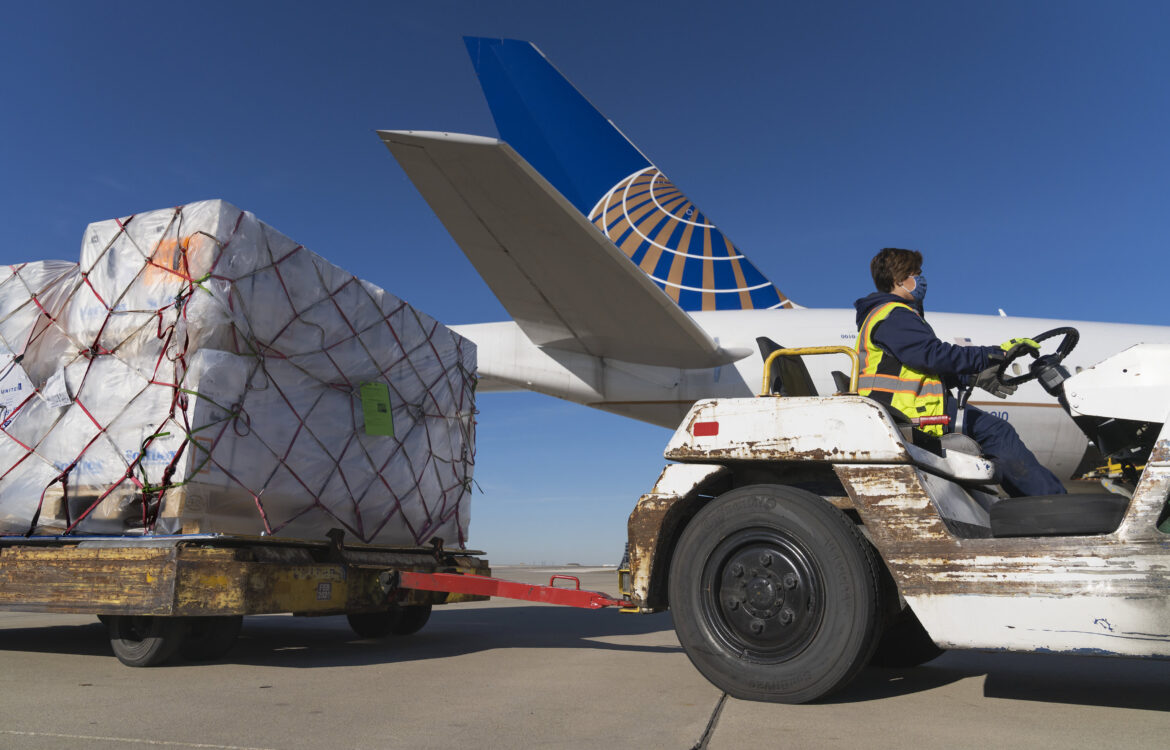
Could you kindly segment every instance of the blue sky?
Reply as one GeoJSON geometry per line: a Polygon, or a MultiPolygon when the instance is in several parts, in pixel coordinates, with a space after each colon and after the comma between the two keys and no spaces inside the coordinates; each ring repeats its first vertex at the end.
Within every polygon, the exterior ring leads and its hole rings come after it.
{"type": "MultiPolygon", "coordinates": [[[[530,39],[788,295],[807,307],[845,307],[870,288],[867,261],[882,246],[913,247],[926,253],[931,310],[1164,324],[1170,196],[1170,5],[1155,2],[671,3],[601,2],[159,3],[113,2],[3,3],[0,54],[0,263],[77,256],[83,229],[91,221],[213,197],[232,201],[336,263],[382,286],[448,324],[503,320],[503,310],[373,133],[378,127],[496,134],[461,39],[464,34],[530,39]]],[[[488,394],[480,397],[479,447],[471,542],[496,562],[617,562],[629,510],[657,476],[668,431],[531,394],[488,394]]]]}

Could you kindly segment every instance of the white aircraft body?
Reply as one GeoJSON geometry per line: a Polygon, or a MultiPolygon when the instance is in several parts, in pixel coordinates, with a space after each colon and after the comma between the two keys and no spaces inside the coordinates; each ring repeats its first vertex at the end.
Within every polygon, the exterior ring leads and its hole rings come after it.
{"type": "MultiPolygon", "coordinates": [[[[695,401],[701,398],[744,396],[761,392],[764,359],[757,353],[726,366],[698,369],[658,367],[536,347],[514,321],[453,327],[477,343],[479,354],[480,391],[533,391],[674,429],[695,401]]],[[[1170,330],[1163,327],[928,312],[928,320],[942,340],[994,345],[1023,333],[1036,334],[1065,325],[1077,328],[1082,338],[1065,364],[1074,373],[1138,342],[1170,343],[1170,330]]],[[[725,311],[692,313],[691,317],[703,331],[726,347],[755,347],[754,337],[764,334],[787,347],[822,346],[837,343],[853,346],[857,334],[853,309],[800,309],[779,311],[725,311]]],[[[1023,384],[1014,395],[1002,401],[978,390],[970,403],[1009,421],[1039,460],[1060,477],[1069,479],[1084,460],[1088,441],[1056,401],[1035,382],[1023,384]]],[[[849,363],[843,356],[804,357],[817,390],[823,394],[836,392],[831,370],[848,371],[849,363]]]]}
{"type": "MultiPolygon", "coordinates": [[[[514,320],[453,327],[478,345],[479,391],[530,390],[673,429],[699,398],[744,396],[761,391],[763,362],[755,338],[765,336],[786,347],[856,344],[855,310],[801,308],[778,291],[698,209],[526,41],[468,38],[466,42],[503,139],[433,132],[379,131],[381,138],[514,320]]],[[[931,312],[926,318],[942,341],[986,346],[1068,325],[1078,329],[1081,341],[1064,364],[1074,373],[1136,343],[1170,343],[1170,327],[931,312]]],[[[1066,480],[1092,458],[1086,438],[1050,395],[1032,381],[1004,401],[978,391],[970,402],[1009,421],[1042,463],[1066,480]]],[[[837,391],[831,372],[850,369],[844,355],[803,358],[820,393],[837,391]]]]}

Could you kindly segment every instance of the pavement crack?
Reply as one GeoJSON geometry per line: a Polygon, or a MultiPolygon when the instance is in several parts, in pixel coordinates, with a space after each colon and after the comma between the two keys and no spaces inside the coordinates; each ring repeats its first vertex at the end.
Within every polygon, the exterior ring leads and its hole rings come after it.
{"type": "Polygon", "coordinates": [[[690,750],[706,750],[719,720],[723,707],[728,696],[727,693],[722,693],[713,710],[703,733],[699,740],[690,750]]]}

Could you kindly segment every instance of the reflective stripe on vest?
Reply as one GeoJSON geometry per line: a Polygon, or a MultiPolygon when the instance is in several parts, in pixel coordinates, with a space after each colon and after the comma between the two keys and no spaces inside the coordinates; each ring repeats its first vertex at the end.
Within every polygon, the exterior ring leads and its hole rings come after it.
{"type": "MultiPolygon", "coordinates": [[[[888,405],[911,418],[943,415],[944,411],[944,388],[940,379],[904,365],[893,356],[875,344],[872,339],[873,329],[890,315],[894,309],[901,307],[917,314],[909,305],[898,302],[889,302],[871,311],[863,322],[857,341],[861,367],[858,380],[858,393],[888,405]]],[[[919,428],[936,436],[941,436],[944,430],[942,425],[929,425],[919,428]]]]}

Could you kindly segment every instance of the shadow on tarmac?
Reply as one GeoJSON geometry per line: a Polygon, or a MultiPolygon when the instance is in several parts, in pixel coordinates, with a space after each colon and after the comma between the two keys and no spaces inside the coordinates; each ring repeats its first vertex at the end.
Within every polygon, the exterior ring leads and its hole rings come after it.
{"type": "Polygon", "coordinates": [[[950,651],[922,666],[905,669],[870,668],[865,670],[845,689],[825,701],[830,704],[872,701],[931,690],[966,678],[984,676],[984,697],[991,698],[1162,711],[1170,711],[1170,672],[1165,661],[1101,657],[967,651],[950,651]]]}
{"type": "Polygon", "coordinates": [[[984,696],[991,698],[1039,701],[1170,712],[1170,665],[1164,660],[1135,660],[1114,658],[1032,654],[976,654],[996,663],[984,683],[984,696]]]}
{"type": "MultiPolygon", "coordinates": [[[[620,652],[676,654],[683,652],[673,639],[671,614],[629,615],[612,610],[590,611],[548,606],[464,607],[437,608],[426,628],[411,636],[381,640],[358,639],[344,617],[297,618],[286,616],[246,617],[241,637],[231,652],[217,662],[185,662],[177,658],[168,668],[202,668],[219,663],[302,669],[419,661],[501,649],[537,649],[586,648],[620,652]],[[651,635],[667,631],[668,645],[616,643],[610,640],[651,635]]],[[[984,697],[1170,712],[1170,672],[1165,661],[1055,655],[950,651],[926,665],[907,669],[867,668],[849,686],[823,702],[832,705],[882,700],[932,690],[967,678],[984,676],[984,697]]],[[[113,657],[104,627],[96,620],[89,624],[0,629],[0,650],[113,657]]]]}
{"type": "Polygon", "coordinates": [[[858,703],[897,697],[935,689],[979,674],[980,673],[950,668],[939,668],[932,665],[925,665],[920,667],[901,669],[870,667],[862,671],[847,687],[817,703],[832,704],[858,703]]]}
{"type": "MultiPolygon", "coordinates": [[[[436,608],[428,624],[415,635],[382,639],[362,639],[354,634],[344,616],[317,617],[257,616],[245,618],[242,633],[234,648],[218,662],[297,669],[393,663],[441,658],[498,649],[583,648],[650,653],[682,653],[682,649],[673,642],[673,625],[669,613],[650,615],[629,615],[612,610],[590,611],[560,607],[526,606],[485,608],[436,608]],[[612,638],[645,635],[669,631],[671,645],[644,645],[608,642],[612,638]]],[[[95,619],[92,624],[0,629],[0,651],[14,651],[112,656],[105,627],[95,619]]],[[[167,666],[199,668],[205,664],[176,659],[167,666]]]]}

